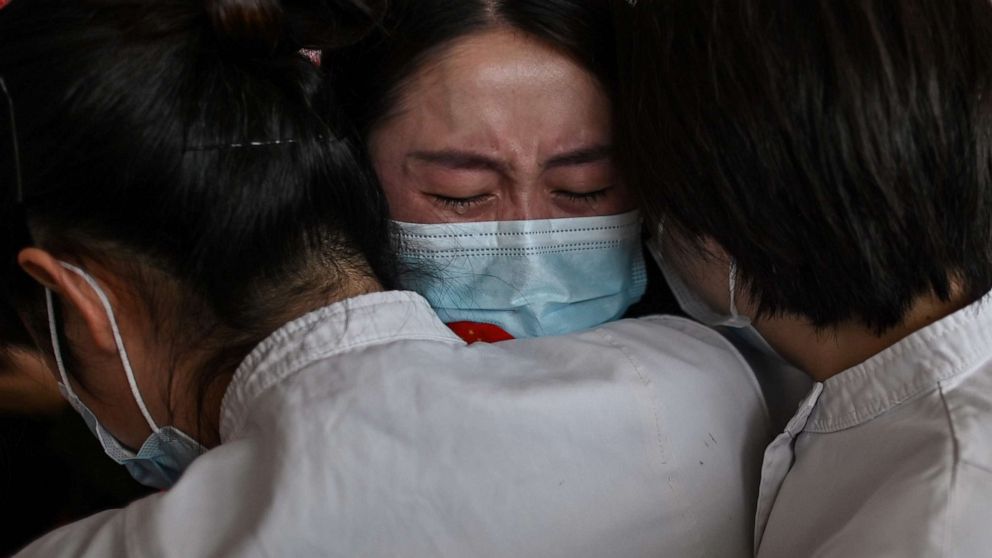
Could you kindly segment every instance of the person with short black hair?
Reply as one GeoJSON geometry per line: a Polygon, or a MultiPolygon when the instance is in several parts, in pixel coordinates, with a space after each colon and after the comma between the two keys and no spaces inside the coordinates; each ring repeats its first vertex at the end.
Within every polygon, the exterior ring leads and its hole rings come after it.
{"type": "Polygon", "coordinates": [[[740,329],[806,371],[817,383],[783,434],[767,449],[756,523],[756,549],[759,557],[832,556],[986,556],[992,535],[986,525],[992,509],[992,310],[987,293],[992,289],[992,5],[985,0],[813,1],[642,0],[616,3],[621,92],[618,102],[618,155],[622,172],[659,228],[656,244],[667,276],[690,314],[740,329]]]}

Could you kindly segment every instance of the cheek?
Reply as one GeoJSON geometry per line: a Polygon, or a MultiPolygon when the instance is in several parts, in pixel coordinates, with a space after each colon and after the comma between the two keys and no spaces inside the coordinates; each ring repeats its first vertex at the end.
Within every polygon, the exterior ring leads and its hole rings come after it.
{"type": "Polygon", "coordinates": [[[429,203],[400,173],[392,173],[386,172],[379,175],[386,198],[389,206],[390,218],[394,220],[417,223],[431,223],[439,221],[436,210],[429,203]]]}
{"type": "Polygon", "coordinates": [[[615,190],[615,194],[612,198],[613,210],[614,213],[622,213],[630,211],[636,208],[637,206],[632,193],[628,187],[625,184],[621,183],[616,185],[615,190]]]}
{"type": "Polygon", "coordinates": [[[390,137],[396,138],[394,134],[375,134],[369,141],[369,147],[371,162],[388,203],[390,211],[390,217],[396,220],[418,222],[413,218],[416,213],[416,197],[413,188],[408,185],[402,169],[402,160],[399,154],[399,147],[395,141],[388,141],[390,137]]]}
{"type": "Polygon", "coordinates": [[[604,201],[595,215],[605,216],[610,215],[616,215],[626,213],[634,209],[634,205],[625,200],[615,196],[614,198],[604,201]]]}
{"type": "Polygon", "coordinates": [[[376,131],[369,137],[368,144],[370,159],[389,206],[390,218],[394,220],[416,223],[436,223],[445,221],[444,216],[439,214],[438,208],[423,195],[419,187],[415,176],[409,174],[405,161],[405,156],[412,142],[407,130],[409,126],[408,119],[397,119],[376,131]]]}

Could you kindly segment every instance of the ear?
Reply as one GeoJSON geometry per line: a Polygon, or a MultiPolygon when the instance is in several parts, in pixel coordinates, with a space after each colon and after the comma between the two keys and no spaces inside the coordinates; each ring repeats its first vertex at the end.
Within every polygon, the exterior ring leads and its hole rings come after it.
{"type": "Polygon", "coordinates": [[[116,354],[117,349],[108,315],[98,295],[88,283],[79,275],[63,267],[58,260],[47,251],[37,248],[27,248],[18,253],[18,262],[22,269],[36,281],[60,298],[67,311],[74,311],[82,320],[87,334],[95,347],[104,352],[116,354]]]}

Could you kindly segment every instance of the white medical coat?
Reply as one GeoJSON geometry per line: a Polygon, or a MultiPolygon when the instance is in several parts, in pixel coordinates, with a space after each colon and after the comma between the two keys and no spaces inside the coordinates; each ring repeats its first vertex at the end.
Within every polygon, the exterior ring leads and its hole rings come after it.
{"type": "Polygon", "coordinates": [[[756,529],[759,558],[832,557],[842,558],[992,557],[992,309],[988,298],[912,334],[866,362],[816,385],[782,435],[768,448],[764,462],[756,529]]]}
{"type": "Polygon", "coordinates": [[[467,346],[447,329],[418,294],[393,292],[365,295],[313,312],[281,328],[251,353],[237,371],[222,403],[221,444],[196,460],[173,489],[62,528],[28,547],[22,556],[286,557],[301,556],[388,557],[729,557],[749,556],[761,453],[767,440],[767,415],[755,380],[737,352],[715,332],[683,319],[663,317],[623,321],[573,336],[467,346]]]}

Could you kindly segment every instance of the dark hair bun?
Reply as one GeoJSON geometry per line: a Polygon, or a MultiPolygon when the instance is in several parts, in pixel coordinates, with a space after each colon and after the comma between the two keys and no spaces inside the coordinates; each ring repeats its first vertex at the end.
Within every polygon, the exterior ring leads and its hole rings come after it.
{"type": "Polygon", "coordinates": [[[214,29],[223,44],[233,50],[250,55],[265,55],[273,53],[281,46],[291,49],[304,47],[317,49],[332,48],[349,44],[363,37],[379,20],[385,9],[387,0],[207,0],[206,8],[214,29]]]}

